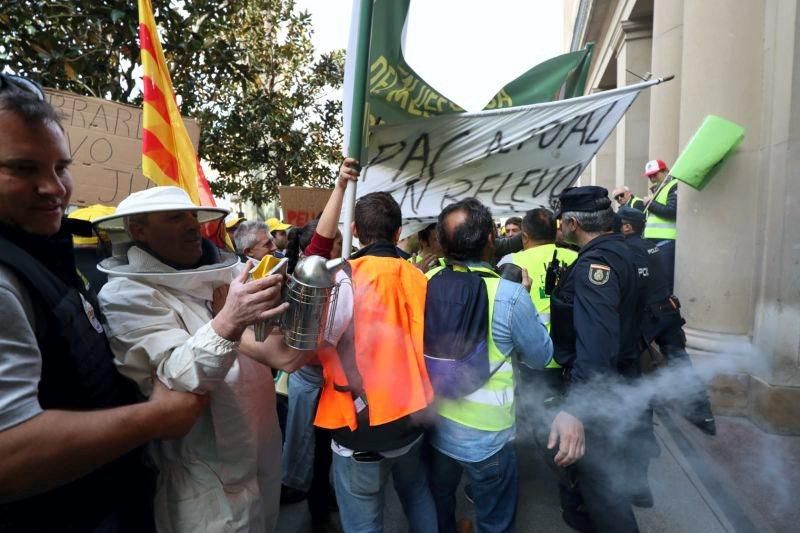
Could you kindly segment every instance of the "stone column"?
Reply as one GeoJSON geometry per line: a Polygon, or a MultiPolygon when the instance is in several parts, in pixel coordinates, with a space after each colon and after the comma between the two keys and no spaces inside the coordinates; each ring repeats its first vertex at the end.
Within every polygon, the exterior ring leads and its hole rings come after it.
{"type": "Polygon", "coordinates": [[[650,88],[650,110],[649,159],[662,159],[671,167],[679,153],[679,130],[681,75],[681,60],[683,44],[683,22],[684,0],[667,0],[654,3],[652,49],[652,73],[656,77],[676,76],[672,81],[650,88]]]}
{"type": "Polygon", "coordinates": [[[721,382],[710,387],[719,411],[747,415],[766,430],[800,434],[800,236],[800,182],[797,178],[800,165],[800,16],[797,0],[750,0],[732,9],[726,0],[685,2],[682,63],[680,143],[683,147],[707,113],[717,114],[740,124],[746,129],[744,142],[702,192],[680,185],[679,195],[676,285],[684,305],[688,348],[700,360],[732,363],[721,382]],[[742,373],[731,376],[738,368],[742,373]]]}
{"type": "Polygon", "coordinates": [[[704,0],[700,2],[686,2],[684,6],[680,128],[680,146],[685,146],[707,114],[716,114],[740,124],[746,129],[746,139],[704,191],[696,191],[687,186],[679,185],[678,235],[676,261],[676,291],[684,304],[684,315],[690,329],[701,330],[696,337],[707,349],[717,341],[725,352],[752,335],[755,297],[756,257],[756,221],[761,215],[757,200],[758,154],[761,131],[763,60],[764,0],[741,1],[734,10],[727,0],[704,0]]]}
{"type": "MultiPolygon", "coordinates": [[[[757,259],[757,298],[754,343],[760,353],[771,356],[769,384],[800,386],[800,232],[800,181],[797,176],[800,165],[800,43],[800,8],[797,1],[767,1],[765,13],[764,51],[765,55],[763,120],[765,125],[759,171],[759,193],[763,203],[759,210],[758,227],[763,236],[757,259]]],[[[783,408],[785,414],[794,416],[800,429],[800,389],[796,389],[798,398],[792,402],[794,410],[783,408]]]]}
{"type": "MultiPolygon", "coordinates": [[[[620,121],[616,129],[616,138],[615,185],[628,185],[633,193],[640,197],[647,194],[647,181],[641,176],[644,165],[648,159],[649,133],[650,95],[649,91],[642,91],[620,121]]],[[[617,87],[622,87],[640,82],[641,80],[627,71],[643,76],[651,70],[652,29],[649,23],[634,21],[622,21],[622,39],[617,57],[617,87]]]]}

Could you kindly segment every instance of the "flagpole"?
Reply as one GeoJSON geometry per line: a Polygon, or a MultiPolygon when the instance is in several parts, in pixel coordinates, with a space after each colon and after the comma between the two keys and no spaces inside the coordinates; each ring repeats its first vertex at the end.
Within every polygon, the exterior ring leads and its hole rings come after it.
{"type": "MultiPolygon", "coordinates": [[[[370,37],[373,0],[354,0],[354,9],[358,9],[357,32],[357,40],[355,50],[355,59],[353,72],[352,103],[346,153],[350,157],[361,160],[364,141],[365,110],[370,37]]],[[[345,193],[343,215],[343,234],[342,255],[345,259],[349,257],[352,244],[352,225],[356,196],[356,182],[349,181],[345,193]]],[[[352,49],[347,52],[352,53],[352,49]]]]}

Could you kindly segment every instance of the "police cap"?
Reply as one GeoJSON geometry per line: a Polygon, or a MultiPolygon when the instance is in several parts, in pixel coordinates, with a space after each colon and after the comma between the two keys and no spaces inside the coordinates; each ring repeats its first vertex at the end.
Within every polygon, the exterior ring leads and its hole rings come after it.
{"type": "Polygon", "coordinates": [[[646,215],[640,210],[627,206],[623,206],[616,212],[616,217],[619,221],[619,232],[622,232],[622,224],[630,224],[636,233],[640,233],[644,230],[646,222],[646,215]]]}
{"type": "Polygon", "coordinates": [[[624,221],[629,222],[635,224],[644,225],[646,220],[646,215],[641,211],[637,209],[631,207],[625,206],[621,206],[617,212],[620,218],[624,221]]]}
{"type": "Polygon", "coordinates": [[[556,217],[559,218],[563,212],[589,212],[602,211],[611,207],[611,201],[608,197],[608,190],[599,186],[583,186],[581,187],[570,187],[563,190],[559,196],[559,208],[556,213],[556,217]]]}

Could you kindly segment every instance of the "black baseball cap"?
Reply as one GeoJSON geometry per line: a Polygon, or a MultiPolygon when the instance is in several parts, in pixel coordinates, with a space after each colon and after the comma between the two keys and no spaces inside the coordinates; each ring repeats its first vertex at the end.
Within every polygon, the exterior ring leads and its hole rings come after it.
{"type": "Polygon", "coordinates": [[[559,207],[555,214],[556,218],[560,218],[563,212],[590,212],[601,211],[610,208],[612,202],[608,197],[608,191],[604,187],[596,186],[583,186],[581,187],[570,187],[563,190],[559,196],[559,207]]]}

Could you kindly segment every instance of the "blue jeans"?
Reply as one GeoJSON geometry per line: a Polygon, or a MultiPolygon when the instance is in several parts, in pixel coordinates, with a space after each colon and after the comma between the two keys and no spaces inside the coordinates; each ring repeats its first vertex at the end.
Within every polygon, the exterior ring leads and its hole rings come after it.
{"type": "Polygon", "coordinates": [[[322,367],[317,365],[305,365],[290,375],[288,382],[288,408],[283,453],[282,458],[283,484],[295,489],[307,492],[310,488],[313,476],[315,438],[313,422],[323,381],[322,374],[322,367]]]}
{"type": "Polygon", "coordinates": [[[409,524],[409,531],[420,533],[437,533],[436,509],[429,489],[427,469],[421,456],[422,440],[405,454],[395,458],[385,458],[371,462],[361,462],[351,457],[343,457],[334,453],[333,458],[334,481],[341,522],[345,533],[373,533],[383,531],[383,513],[385,502],[385,488],[390,474],[409,524]]]}
{"type": "Polygon", "coordinates": [[[456,533],[455,511],[456,507],[456,492],[462,475],[462,471],[466,471],[471,487],[474,502],[478,532],[497,533],[514,531],[518,490],[517,458],[513,443],[509,443],[499,451],[485,460],[473,463],[458,461],[436,450],[433,451],[431,478],[431,486],[435,501],[440,533],[456,533]]]}

